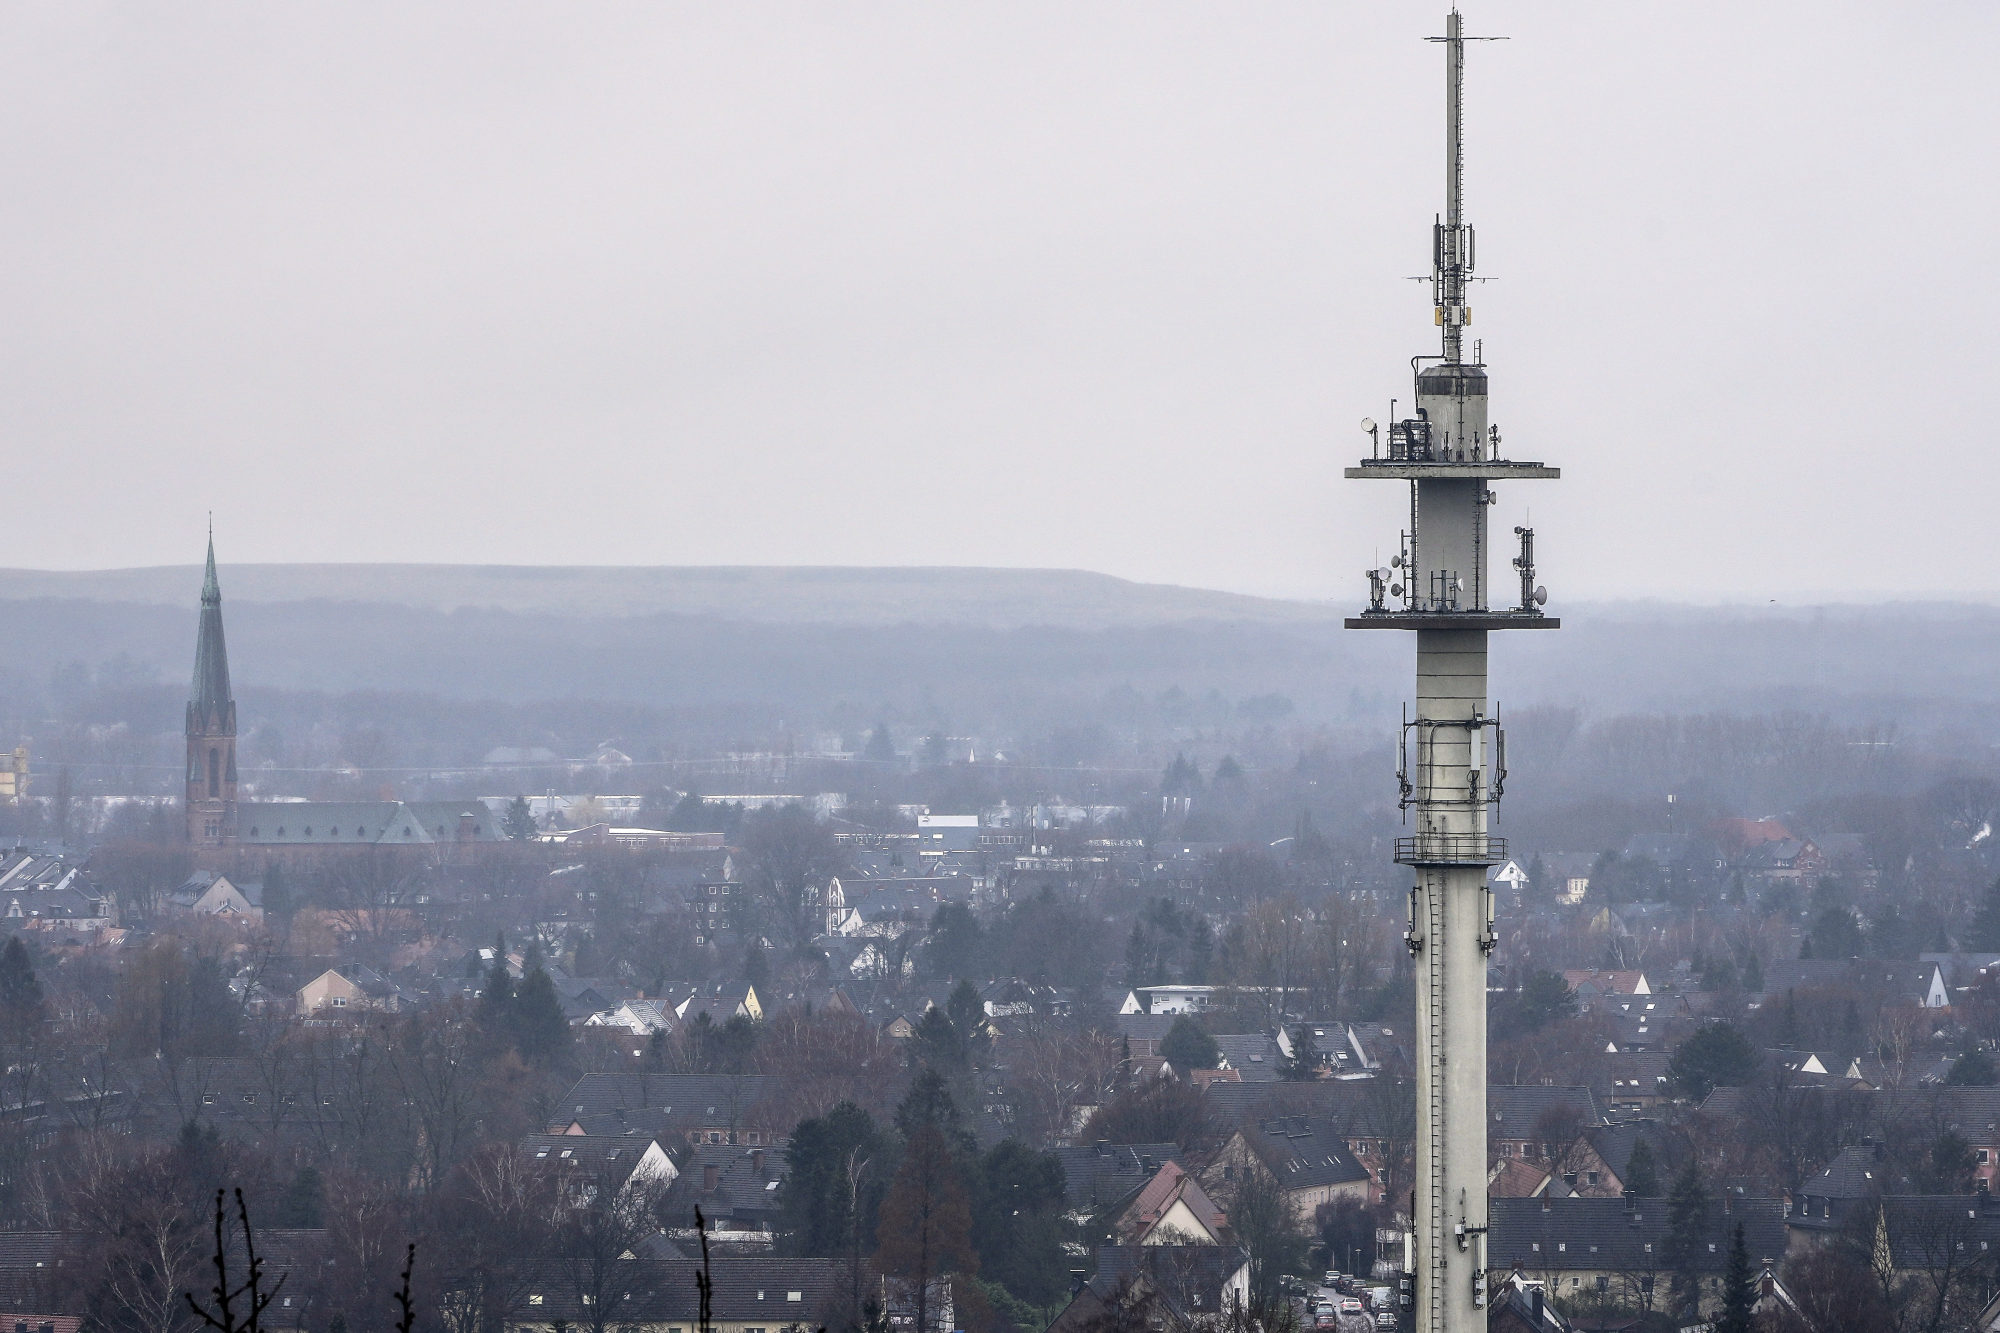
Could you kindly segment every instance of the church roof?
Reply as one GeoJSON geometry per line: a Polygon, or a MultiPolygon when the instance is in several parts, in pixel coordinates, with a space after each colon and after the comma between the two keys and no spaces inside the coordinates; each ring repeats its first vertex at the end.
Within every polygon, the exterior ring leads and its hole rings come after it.
{"type": "Polygon", "coordinates": [[[240,808],[238,841],[245,844],[380,845],[407,846],[464,841],[489,842],[505,840],[499,818],[484,804],[475,800],[462,802],[278,802],[244,803],[240,808]]]}
{"type": "Polygon", "coordinates": [[[233,729],[234,713],[221,611],[221,600],[211,531],[208,547],[194,670],[189,701],[190,724],[202,730],[233,729]]]}

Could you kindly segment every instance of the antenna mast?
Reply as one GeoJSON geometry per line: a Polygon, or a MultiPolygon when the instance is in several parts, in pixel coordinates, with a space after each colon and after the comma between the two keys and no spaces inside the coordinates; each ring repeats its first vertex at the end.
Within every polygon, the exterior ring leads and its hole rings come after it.
{"type": "Polygon", "coordinates": [[[1442,358],[1448,365],[1462,362],[1463,328],[1471,322],[1465,288],[1474,266],[1475,248],[1472,229],[1463,218],[1463,105],[1464,41],[1496,39],[1463,37],[1461,15],[1454,9],[1448,16],[1445,37],[1427,39],[1444,43],[1446,50],[1446,204],[1443,219],[1434,225],[1433,283],[1437,322],[1443,330],[1442,358]]]}

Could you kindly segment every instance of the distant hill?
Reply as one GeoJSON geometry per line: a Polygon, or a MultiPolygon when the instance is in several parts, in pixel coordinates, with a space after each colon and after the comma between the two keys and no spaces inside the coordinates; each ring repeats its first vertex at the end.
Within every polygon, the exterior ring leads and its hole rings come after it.
{"type": "MultiPolygon", "coordinates": [[[[1409,692],[1410,636],[1344,632],[1339,607],[1158,585],[1065,570],[766,568],[565,568],[361,565],[240,565],[222,570],[231,659],[240,694],[381,692],[516,705],[585,700],[666,710],[751,708],[803,724],[831,716],[926,715],[1003,734],[1011,728],[1101,722],[1106,699],[1181,692],[1209,700],[1205,717],[1264,716],[1382,726],[1409,692]]],[[[1494,697],[1505,706],[1566,705],[1589,715],[1792,710],[1842,719],[1950,726],[1976,745],[2000,738],[1990,703],[2000,702],[2000,608],[1955,605],[1708,608],[1633,604],[1561,606],[1562,632],[1501,635],[1494,650],[1494,697]]],[[[0,571],[0,722],[29,727],[55,712],[52,692],[115,688],[148,690],[138,727],[178,727],[178,699],[191,658],[200,571],[181,567],[93,572],[0,571]]]]}
{"type": "MultiPolygon", "coordinates": [[[[771,623],[874,625],[906,623],[972,625],[995,629],[1035,626],[1094,628],[1207,620],[1283,624],[1336,623],[1342,611],[1312,604],[1129,581],[1085,571],[969,568],[573,567],[320,564],[247,564],[222,567],[225,604],[331,602],[379,604],[438,611],[470,609],[580,617],[622,617],[666,614],[771,623]]],[[[77,572],[0,569],[0,600],[49,599],[192,608],[202,583],[199,565],[77,572]]]]}

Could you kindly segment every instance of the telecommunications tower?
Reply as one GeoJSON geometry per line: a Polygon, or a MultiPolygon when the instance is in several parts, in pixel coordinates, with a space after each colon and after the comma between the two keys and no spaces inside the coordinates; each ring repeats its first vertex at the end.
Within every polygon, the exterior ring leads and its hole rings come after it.
{"type": "Polygon", "coordinates": [[[1501,798],[1505,775],[1505,742],[1487,699],[1487,635],[1496,629],[1555,629],[1560,622],[1542,612],[1547,593],[1536,585],[1532,528],[1518,527],[1519,605],[1497,607],[1487,571],[1493,481],[1558,477],[1557,468],[1502,457],[1499,430],[1488,421],[1488,377],[1476,341],[1465,355],[1475,245],[1462,205],[1462,107],[1464,42],[1459,14],[1453,11],[1442,39],[1446,57],[1446,211],[1433,228],[1431,276],[1441,353],[1413,357],[1414,415],[1388,424],[1386,450],[1377,423],[1365,419],[1372,454],[1346,476],[1409,482],[1409,523],[1390,568],[1369,570],[1369,605],[1347,628],[1416,630],[1415,715],[1405,714],[1399,750],[1400,803],[1412,832],[1396,843],[1396,861],[1412,869],[1407,941],[1417,975],[1417,1092],[1412,1240],[1405,1256],[1418,1333],[1466,1333],[1487,1327],[1486,969],[1495,940],[1489,868],[1506,860],[1505,841],[1488,834],[1488,809],[1501,798]]]}

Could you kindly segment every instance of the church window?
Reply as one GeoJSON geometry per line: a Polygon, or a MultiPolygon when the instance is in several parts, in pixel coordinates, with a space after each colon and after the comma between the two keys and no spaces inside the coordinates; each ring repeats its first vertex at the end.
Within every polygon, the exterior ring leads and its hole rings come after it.
{"type": "Polygon", "coordinates": [[[208,754],[208,778],[209,796],[219,795],[220,772],[219,763],[219,749],[211,748],[208,754]]]}

